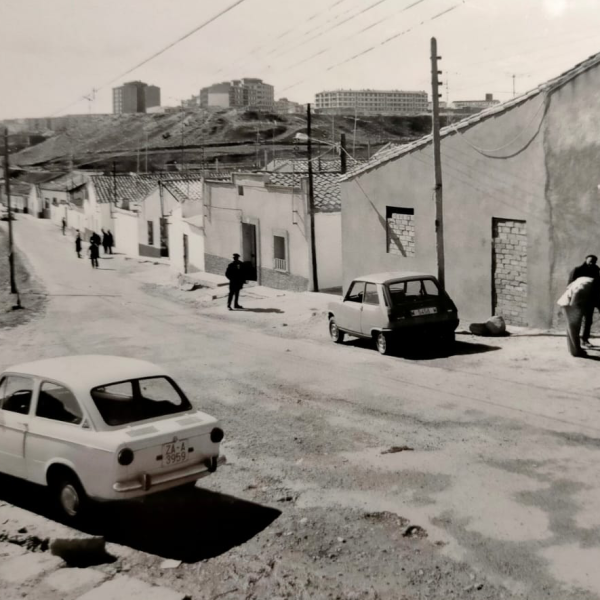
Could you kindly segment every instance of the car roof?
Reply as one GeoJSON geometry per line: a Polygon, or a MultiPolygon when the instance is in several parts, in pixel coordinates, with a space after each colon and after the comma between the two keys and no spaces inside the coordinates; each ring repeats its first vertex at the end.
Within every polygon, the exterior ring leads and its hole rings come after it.
{"type": "Polygon", "coordinates": [[[78,355],[46,359],[15,365],[5,370],[14,374],[28,375],[55,380],[74,387],[90,389],[97,386],[129,379],[165,375],[165,370],[150,362],[125,357],[102,355],[78,355]]]}
{"type": "Polygon", "coordinates": [[[398,281],[419,278],[431,278],[435,279],[435,277],[431,274],[423,272],[401,271],[397,271],[395,272],[385,272],[355,277],[354,280],[363,281],[370,283],[382,284],[389,283],[393,281],[398,281]]]}

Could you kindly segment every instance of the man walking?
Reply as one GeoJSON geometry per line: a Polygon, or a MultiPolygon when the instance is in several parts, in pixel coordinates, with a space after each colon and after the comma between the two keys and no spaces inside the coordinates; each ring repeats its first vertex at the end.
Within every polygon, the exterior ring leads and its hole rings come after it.
{"type": "Polygon", "coordinates": [[[77,235],[75,241],[75,247],[78,258],[81,258],[82,245],[82,241],[79,230],[77,230],[77,235]]]}
{"type": "MultiPolygon", "coordinates": [[[[596,285],[600,284],[600,268],[597,264],[597,256],[590,254],[585,257],[585,262],[574,268],[569,275],[569,284],[573,283],[577,278],[583,277],[592,278],[596,283],[596,285]]],[[[583,316],[583,332],[581,336],[581,344],[585,347],[593,347],[589,340],[593,321],[594,309],[597,308],[600,310],[600,298],[597,294],[587,306],[583,316]]]]}
{"type": "Polygon", "coordinates": [[[600,281],[589,277],[579,277],[569,284],[565,292],[558,301],[559,306],[563,307],[567,323],[567,335],[568,349],[572,356],[579,357],[584,357],[588,354],[581,348],[580,337],[580,332],[583,318],[590,306],[594,306],[598,303],[599,285],[600,281]]]}
{"type": "Polygon", "coordinates": [[[114,239],[113,235],[110,230],[107,230],[108,246],[109,253],[112,255],[113,253],[114,239]]]}
{"type": "Polygon", "coordinates": [[[99,254],[99,246],[96,242],[96,238],[93,237],[88,251],[90,255],[91,263],[93,268],[99,268],[98,262],[99,254]]]}
{"type": "Polygon", "coordinates": [[[109,242],[109,237],[107,233],[102,229],[101,228],[102,238],[102,244],[104,251],[104,255],[108,254],[109,242]]]}
{"type": "Polygon", "coordinates": [[[62,220],[62,234],[65,235],[66,235],[66,229],[67,223],[66,218],[63,217],[62,220]]]}
{"type": "Polygon", "coordinates": [[[244,265],[239,259],[240,255],[234,252],[233,257],[234,260],[228,266],[225,274],[229,282],[229,293],[227,306],[228,310],[232,310],[231,303],[234,299],[234,308],[239,309],[243,309],[243,307],[239,305],[238,298],[239,300],[239,294],[245,282],[244,265]]]}

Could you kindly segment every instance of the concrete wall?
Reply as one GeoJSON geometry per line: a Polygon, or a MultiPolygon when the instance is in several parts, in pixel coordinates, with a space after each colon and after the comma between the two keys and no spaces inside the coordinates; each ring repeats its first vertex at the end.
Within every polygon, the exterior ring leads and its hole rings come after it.
{"type": "Polygon", "coordinates": [[[242,239],[242,222],[251,223],[257,227],[257,260],[258,280],[260,284],[280,289],[303,290],[308,289],[309,267],[305,203],[299,191],[264,184],[262,175],[235,175],[235,184],[208,182],[205,188],[205,259],[207,271],[222,274],[235,251],[243,256],[242,239]],[[274,235],[285,235],[287,239],[288,270],[284,272],[275,269],[274,252],[274,235]],[[239,187],[243,188],[243,195],[239,195],[239,187]]]}
{"type": "Polygon", "coordinates": [[[551,97],[548,113],[545,121],[546,165],[548,176],[547,198],[548,198],[552,245],[549,257],[551,273],[547,294],[553,305],[555,320],[558,312],[555,302],[565,289],[569,272],[575,266],[582,263],[586,254],[600,255],[600,188],[600,107],[600,69],[597,67],[581,75],[554,93],[551,97]]]}
{"type": "Polygon", "coordinates": [[[317,256],[317,272],[319,289],[324,289],[342,286],[342,242],[341,213],[316,213],[315,218],[315,232],[317,256]]]}
{"type": "Polygon", "coordinates": [[[82,209],[70,205],[67,209],[67,227],[73,230],[79,230],[82,235],[85,230],[85,214],[82,209]]]}
{"type": "MultiPolygon", "coordinates": [[[[442,143],[446,270],[446,288],[457,304],[463,322],[479,321],[488,318],[492,312],[492,218],[527,221],[527,275],[528,293],[526,322],[532,326],[548,326],[552,319],[554,298],[548,298],[548,282],[550,270],[549,213],[545,198],[546,173],[542,125],[544,97],[538,96],[517,107],[482,122],[465,131],[444,137],[442,143]]],[[[358,275],[384,271],[417,270],[437,274],[433,158],[432,146],[428,145],[359,176],[357,180],[342,182],[342,236],[344,289],[358,275]],[[414,256],[397,254],[387,251],[387,206],[414,209],[414,256]]]]}
{"type": "Polygon", "coordinates": [[[115,208],[113,212],[113,221],[112,230],[114,237],[115,247],[118,252],[133,256],[138,256],[138,219],[136,213],[115,208]]]}

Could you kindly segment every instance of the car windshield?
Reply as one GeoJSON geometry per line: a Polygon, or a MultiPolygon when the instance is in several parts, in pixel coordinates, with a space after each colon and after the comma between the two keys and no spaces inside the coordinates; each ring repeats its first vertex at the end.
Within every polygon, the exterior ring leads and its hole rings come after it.
{"type": "Polygon", "coordinates": [[[166,377],[150,377],[148,378],[134,379],[96,387],[91,390],[92,399],[106,424],[110,426],[119,426],[155,418],[167,416],[191,410],[192,406],[183,393],[172,380],[166,377]]]}
{"type": "Polygon", "coordinates": [[[388,288],[392,306],[399,306],[403,304],[423,301],[428,300],[437,299],[439,295],[439,289],[434,281],[430,279],[414,279],[416,280],[401,281],[388,284],[388,288]]]}

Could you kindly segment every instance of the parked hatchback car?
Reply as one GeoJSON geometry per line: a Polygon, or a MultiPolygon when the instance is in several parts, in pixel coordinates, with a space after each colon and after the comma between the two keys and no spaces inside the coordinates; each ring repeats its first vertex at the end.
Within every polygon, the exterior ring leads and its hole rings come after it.
{"type": "Polygon", "coordinates": [[[195,408],[174,379],[161,368],[146,361],[111,356],[91,355],[47,359],[11,367],[0,376],[0,471],[50,488],[56,506],[67,518],[76,519],[86,511],[88,498],[103,500],[131,499],[186,484],[191,484],[215,471],[226,460],[220,453],[220,443],[225,434],[215,418],[195,408]]]}
{"type": "Polygon", "coordinates": [[[345,334],[374,339],[379,353],[388,354],[391,347],[391,342],[416,336],[447,344],[454,341],[455,331],[459,323],[457,308],[447,293],[441,289],[437,280],[434,276],[425,273],[409,272],[389,272],[358,277],[351,284],[342,299],[330,303],[328,308],[329,332],[333,341],[337,343],[343,342],[345,334]]]}

